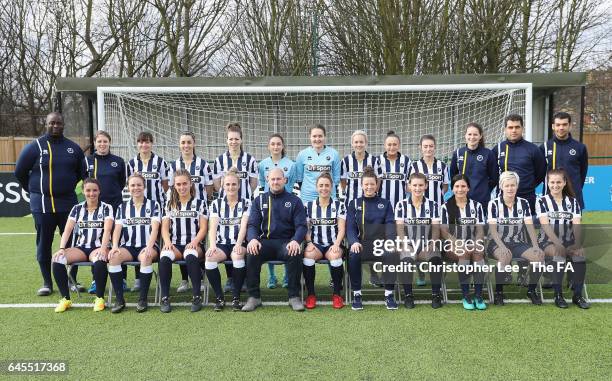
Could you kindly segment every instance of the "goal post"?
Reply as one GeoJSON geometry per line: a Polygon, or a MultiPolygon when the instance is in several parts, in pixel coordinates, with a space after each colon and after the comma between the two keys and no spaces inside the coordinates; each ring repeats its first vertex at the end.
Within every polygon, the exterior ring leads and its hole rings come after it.
{"type": "Polygon", "coordinates": [[[418,142],[421,135],[433,134],[438,141],[436,156],[448,160],[454,149],[464,144],[464,129],[469,122],[477,122],[484,127],[486,145],[490,147],[503,138],[503,118],[510,113],[519,113],[525,119],[525,139],[532,140],[532,83],[506,83],[499,84],[395,85],[326,86],[239,86],[217,87],[97,87],[97,109],[98,129],[105,130],[113,137],[113,152],[127,159],[136,154],[135,138],[140,131],[149,131],[155,136],[155,152],[169,161],[179,157],[178,140],[182,131],[192,131],[196,136],[196,154],[208,160],[213,160],[226,149],[225,125],[231,121],[242,124],[244,148],[260,160],[268,156],[267,139],[270,134],[279,133],[284,136],[288,156],[294,158],[300,150],[310,145],[308,137],[309,124],[320,123],[327,128],[327,144],[337,149],[342,156],[351,152],[350,137],[353,130],[362,129],[368,133],[368,152],[380,155],[387,130],[394,130],[401,138],[401,151],[413,158],[420,157],[418,142]]]}

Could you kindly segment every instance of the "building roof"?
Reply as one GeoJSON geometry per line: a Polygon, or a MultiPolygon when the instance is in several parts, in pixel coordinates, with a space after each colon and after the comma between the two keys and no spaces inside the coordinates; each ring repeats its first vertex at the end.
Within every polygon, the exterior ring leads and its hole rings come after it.
{"type": "Polygon", "coordinates": [[[345,86],[368,85],[421,85],[454,84],[528,83],[532,83],[535,91],[548,93],[562,88],[586,85],[587,74],[583,72],[565,73],[553,73],[464,74],[456,75],[416,75],[412,76],[400,75],[370,76],[328,76],[306,77],[279,76],[275,77],[196,77],[150,78],[60,78],[56,79],[56,91],[64,92],[96,93],[97,87],[152,87],[156,86],[171,87],[210,87],[249,86],[345,86]]]}

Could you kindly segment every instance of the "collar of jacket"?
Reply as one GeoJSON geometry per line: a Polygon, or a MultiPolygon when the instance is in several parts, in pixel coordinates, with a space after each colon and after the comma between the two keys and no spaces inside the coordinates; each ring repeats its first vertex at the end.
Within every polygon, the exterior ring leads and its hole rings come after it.
{"type": "Polygon", "coordinates": [[[568,144],[572,139],[571,133],[568,133],[568,137],[564,140],[560,139],[555,135],[553,133],[553,141],[558,144],[568,144]]]}

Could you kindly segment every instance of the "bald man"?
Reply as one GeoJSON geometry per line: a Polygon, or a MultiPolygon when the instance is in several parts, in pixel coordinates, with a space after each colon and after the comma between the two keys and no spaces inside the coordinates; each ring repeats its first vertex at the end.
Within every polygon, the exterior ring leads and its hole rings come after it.
{"type": "Polygon", "coordinates": [[[51,265],[51,250],[55,232],[58,227],[62,234],[70,211],[77,202],[75,188],[78,182],[85,177],[85,171],[82,165],[84,154],[78,144],[64,137],[64,118],[59,112],[52,112],[46,116],[46,133],[24,147],[16,163],[15,175],[22,187],[29,192],[30,205],[35,224],[36,232],[37,258],[43,280],[43,285],[38,291],[38,296],[49,296],[52,292],[51,265]]]}
{"type": "Polygon", "coordinates": [[[246,312],[252,311],[261,305],[260,286],[260,275],[262,263],[267,261],[276,260],[285,261],[288,275],[288,290],[289,306],[295,311],[303,311],[304,307],[300,298],[300,277],[302,272],[303,254],[301,250],[301,244],[305,237],[307,230],[306,213],[300,198],[285,190],[286,179],[282,168],[275,168],[269,172],[267,178],[270,190],[256,197],[250,209],[247,233],[247,284],[249,297],[242,310],[246,312]]]}

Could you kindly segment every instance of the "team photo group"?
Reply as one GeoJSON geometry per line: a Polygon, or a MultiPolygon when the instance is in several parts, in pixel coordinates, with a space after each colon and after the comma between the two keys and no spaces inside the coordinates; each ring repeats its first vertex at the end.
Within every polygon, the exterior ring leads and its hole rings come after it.
{"type": "Polygon", "coordinates": [[[256,158],[243,149],[243,126],[237,123],[226,124],[227,150],[214,159],[197,156],[196,136],[188,130],[180,134],[174,158],[163,158],[154,153],[155,137],[143,130],[136,138],[137,155],[127,161],[111,153],[112,136],[104,130],[95,132],[93,154],[86,157],[79,145],[64,136],[64,117],[55,111],[46,117],[46,134],[27,144],[18,159],[14,175],[28,193],[36,232],[36,252],[43,283],[37,295],[52,296],[55,284],[61,298],[54,312],[64,312],[72,307],[71,292],[87,290],[79,283],[76,263],[88,262],[94,280],[88,291],[95,295],[93,311],[104,311],[108,279],[116,296],[110,312],[119,313],[126,309],[127,263],[137,262],[132,290],[138,293],[137,312],[147,311],[152,279],[158,273],[161,312],[171,312],[170,292],[174,264],[180,268],[181,279],[176,292],[192,292],[190,311],[197,312],[209,301],[203,300],[204,276],[214,292],[214,310],[253,311],[262,305],[260,287],[262,266],[267,265],[267,288],[287,287],[289,305],[295,312],[317,307],[315,287],[316,264],[330,274],[331,306],[337,310],[348,304],[354,310],[364,309],[362,297],[363,270],[370,269],[370,282],[383,288],[380,293],[388,310],[416,307],[413,285],[423,286],[430,279],[432,308],[443,307],[444,271],[381,271],[390,268],[439,268],[446,263],[455,263],[465,310],[486,310],[483,288],[492,282],[493,305],[505,305],[504,286],[514,282],[510,264],[521,264],[517,275],[527,287],[526,296],[534,306],[543,304],[538,285],[543,274],[554,291],[554,304],[561,309],[570,307],[563,295],[564,275],[571,285],[571,303],[584,310],[591,307],[583,296],[586,263],[580,227],[584,203],[582,192],[588,165],[587,147],[570,136],[571,116],[563,111],[552,116],[552,138],[540,146],[525,140],[522,115],[508,114],[503,122],[504,139],[486,148],[483,129],[476,121],[463,127],[465,144],[455,149],[448,164],[436,157],[436,136],[425,134],[418,141],[421,158],[402,154],[402,140],[394,131],[384,132],[384,153],[369,153],[367,131],[357,130],[349,137],[352,153],[342,158],[337,150],[326,144],[326,127],[316,123],[304,129],[304,147],[294,159],[286,156],[285,139],[278,133],[267,137],[268,158],[256,158]],[[401,249],[380,250],[380,241],[410,242],[401,249]],[[274,268],[277,261],[284,262],[284,277],[278,282],[274,268]],[[52,249],[57,228],[62,233],[58,251],[52,249]],[[84,201],[78,202],[75,190],[81,180],[84,201]],[[443,250],[424,242],[445,242],[443,250]],[[231,293],[231,306],[226,306],[225,293],[231,293]],[[542,195],[536,198],[536,187],[543,185],[542,195]],[[468,247],[466,241],[482,243],[468,247]],[[221,266],[227,279],[222,283],[221,266]],[[492,263],[494,271],[483,270],[492,263]],[[241,294],[249,294],[243,304],[241,294]]]}

